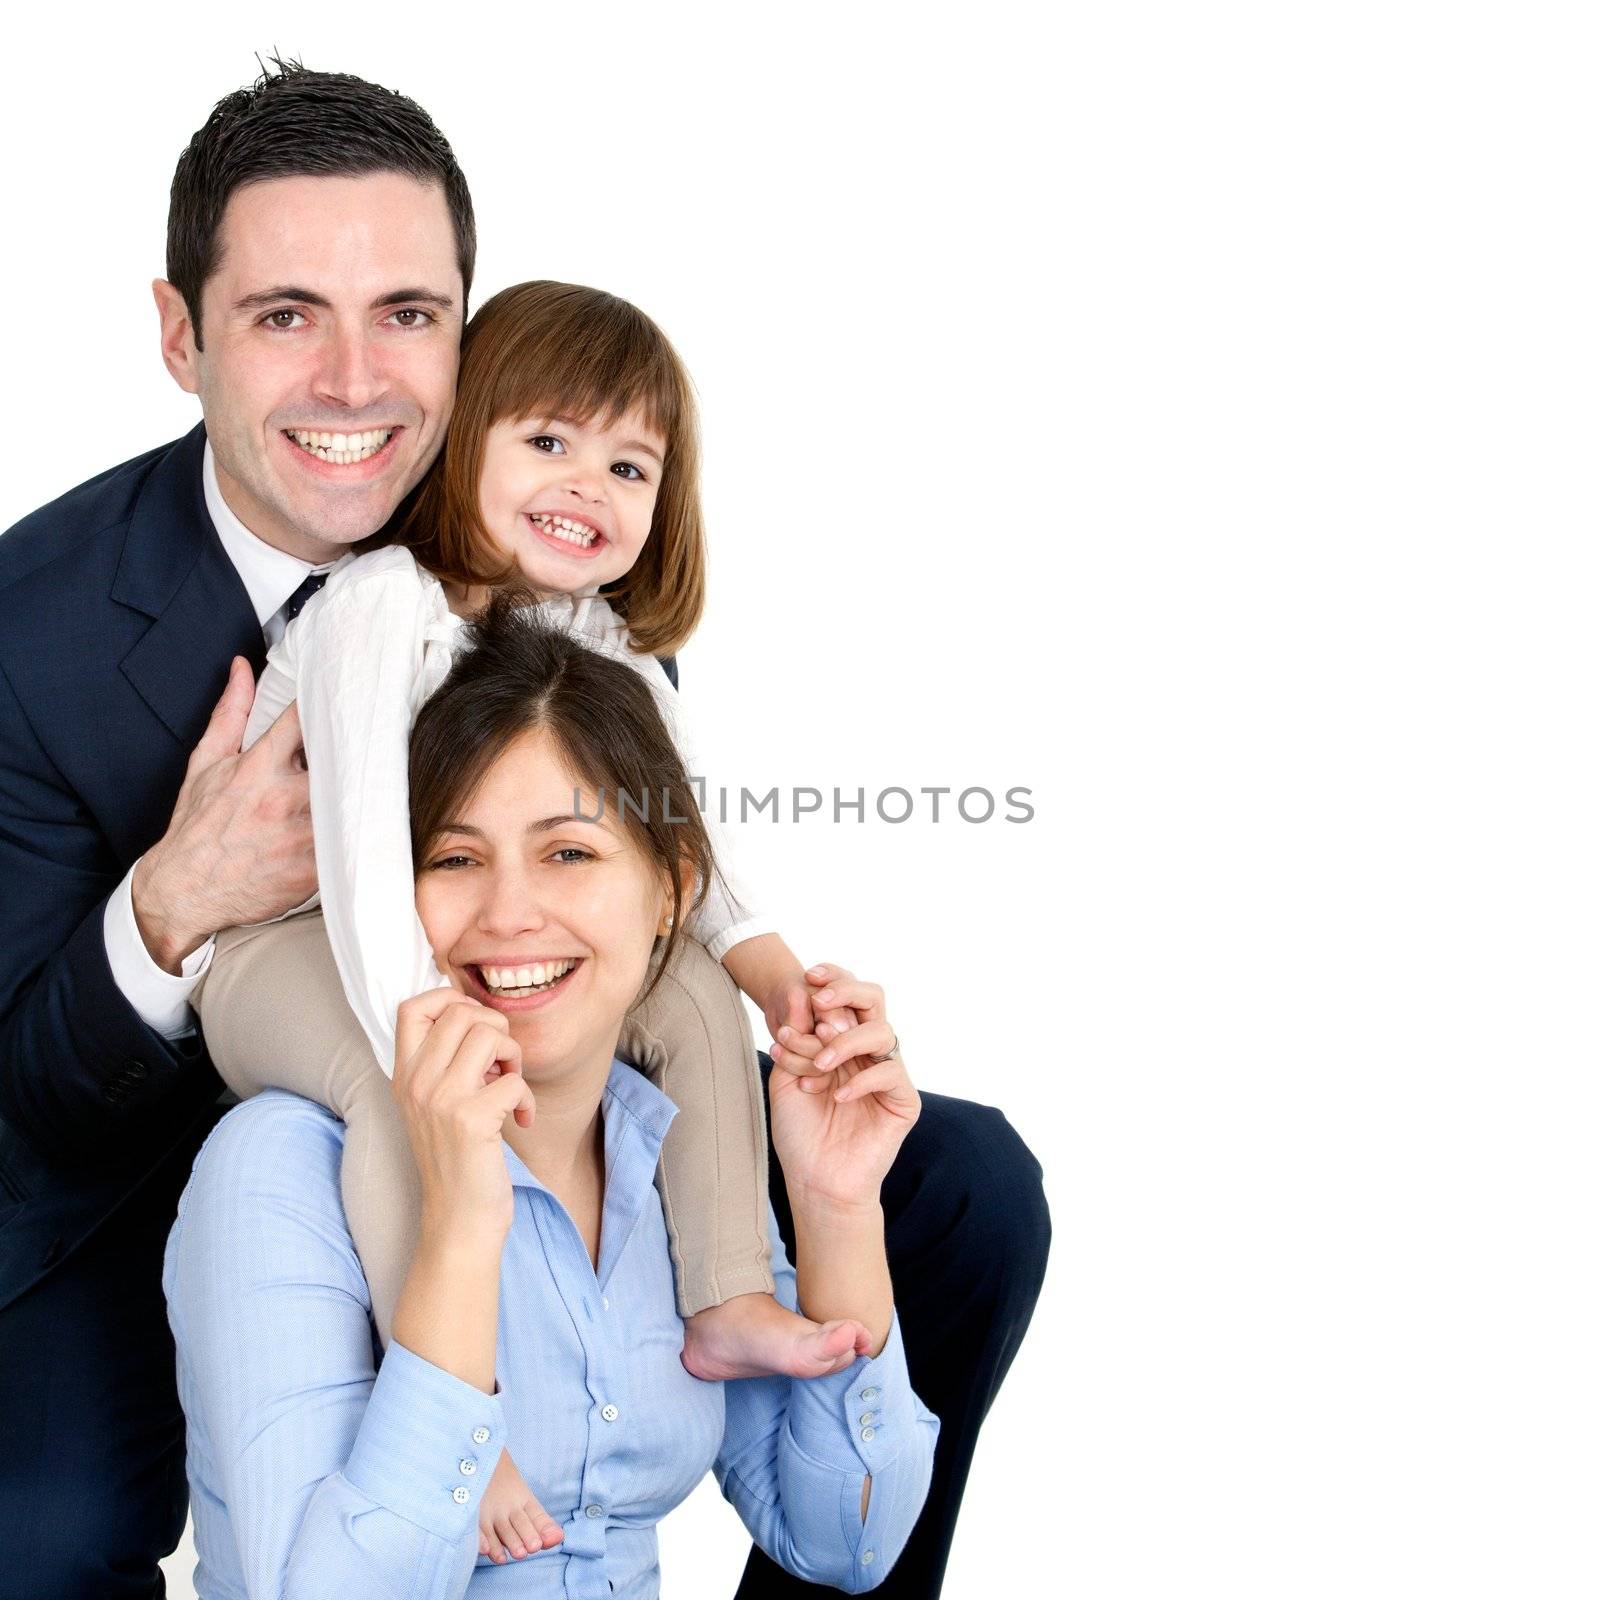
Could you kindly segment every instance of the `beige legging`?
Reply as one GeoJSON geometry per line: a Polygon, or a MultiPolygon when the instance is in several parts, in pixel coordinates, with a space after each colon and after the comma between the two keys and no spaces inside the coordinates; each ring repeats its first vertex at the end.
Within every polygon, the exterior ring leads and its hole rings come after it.
{"type": "MultiPolygon", "coordinates": [[[[347,1221],[371,1289],[374,1317],[385,1345],[414,1244],[421,1210],[418,1179],[392,1088],[345,996],[319,910],[284,921],[221,932],[210,969],[194,996],[210,1055],[227,1085],[243,1098],[270,1086],[291,1090],[331,1108],[348,1124],[340,1178],[347,1221]]],[[[686,1316],[744,1293],[774,1290],[768,1255],[766,1145],[762,1093],[753,1040],[741,997],[722,966],[696,941],[684,936],[654,992],[626,1018],[618,1053],[645,1072],[679,1108],[664,1144],[657,1175],[675,1268],[679,1310],[686,1316]]]]}

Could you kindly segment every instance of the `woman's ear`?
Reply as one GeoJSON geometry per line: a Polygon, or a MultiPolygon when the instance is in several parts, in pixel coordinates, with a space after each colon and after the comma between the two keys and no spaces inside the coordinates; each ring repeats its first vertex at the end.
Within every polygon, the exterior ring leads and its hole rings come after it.
{"type": "MultiPolygon", "coordinates": [[[[662,889],[662,908],[656,932],[658,938],[666,938],[673,928],[673,908],[672,881],[669,874],[663,870],[661,877],[662,889]]],[[[685,856],[680,862],[679,875],[680,903],[685,910],[693,899],[697,881],[693,863],[685,856]]]]}

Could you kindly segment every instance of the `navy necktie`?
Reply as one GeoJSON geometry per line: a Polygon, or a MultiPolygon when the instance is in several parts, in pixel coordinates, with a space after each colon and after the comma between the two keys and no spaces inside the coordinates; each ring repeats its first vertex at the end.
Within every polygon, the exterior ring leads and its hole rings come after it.
{"type": "Polygon", "coordinates": [[[329,574],[324,572],[309,574],[289,597],[283,608],[285,626],[297,616],[307,602],[326,582],[329,574]]]}

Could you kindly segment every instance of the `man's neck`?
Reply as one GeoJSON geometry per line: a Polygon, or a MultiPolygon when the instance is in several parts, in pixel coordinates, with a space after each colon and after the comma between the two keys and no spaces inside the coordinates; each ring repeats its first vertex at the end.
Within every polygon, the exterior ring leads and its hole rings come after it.
{"type": "Polygon", "coordinates": [[[222,462],[213,456],[217,488],[224,502],[243,529],[255,539],[297,559],[318,566],[333,562],[345,553],[346,547],[316,539],[285,523],[257,500],[227,471],[222,462]]]}

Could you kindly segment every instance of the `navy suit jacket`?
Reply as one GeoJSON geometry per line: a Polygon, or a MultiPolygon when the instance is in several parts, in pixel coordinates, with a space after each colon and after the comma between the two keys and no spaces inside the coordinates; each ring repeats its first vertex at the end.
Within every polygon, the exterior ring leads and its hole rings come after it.
{"type": "MultiPolygon", "coordinates": [[[[205,432],[202,424],[181,439],[105,472],[30,515],[0,537],[0,1310],[75,1248],[180,1145],[192,1150],[214,1118],[221,1086],[198,1035],[171,1043],[146,1026],[112,980],[102,932],[105,903],[132,863],[164,833],[192,751],[221,695],[232,656],[245,655],[258,675],[265,658],[262,633],[242,581],[226,555],[206,509],[201,479],[205,432]]],[[[676,685],[675,661],[662,663],[676,685]]]]}
{"type": "Polygon", "coordinates": [[[35,512],[0,538],[0,1308],[78,1245],[178,1144],[191,1143],[222,1089],[197,1036],[173,1044],[145,1025],[112,980],[102,931],[105,902],[135,859],[164,833],[193,747],[205,728],[235,653],[263,666],[263,637],[243,584],[224,551],[205,509],[201,473],[205,434],[201,425],[182,439],[103,473],[35,512]]]}

